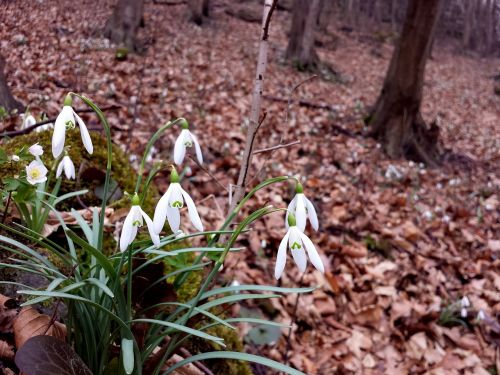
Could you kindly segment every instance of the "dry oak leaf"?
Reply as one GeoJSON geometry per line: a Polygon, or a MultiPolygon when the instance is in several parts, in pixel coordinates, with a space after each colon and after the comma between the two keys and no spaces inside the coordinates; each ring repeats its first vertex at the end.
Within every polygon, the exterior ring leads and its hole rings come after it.
{"type": "Polygon", "coordinates": [[[362,350],[369,350],[372,346],[372,342],[370,338],[359,331],[353,330],[350,338],[346,341],[346,345],[348,346],[350,350],[356,357],[360,359],[363,357],[362,350]]]}
{"type": "Polygon", "coordinates": [[[19,350],[26,341],[32,337],[45,334],[52,336],[65,341],[66,337],[66,325],[56,321],[51,324],[51,319],[48,315],[42,314],[31,307],[27,308],[23,308],[19,314],[16,317],[13,323],[14,336],[16,348],[19,350]]]}
{"type": "Polygon", "coordinates": [[[12,323],[14,319],[18,312],[16,308],[18,307],[17,301],[13,299],[0,294],[0,333],[5,334],[12,332],[12,323]]]}

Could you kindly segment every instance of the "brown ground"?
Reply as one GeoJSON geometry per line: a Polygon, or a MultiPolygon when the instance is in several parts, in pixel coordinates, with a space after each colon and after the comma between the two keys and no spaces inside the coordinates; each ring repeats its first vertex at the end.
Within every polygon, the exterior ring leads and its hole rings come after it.
{"type": "MultiPolygon", "coordinates": [[[[433,374],[493,374],[499,371],[500,315],[500,166],[500,97],[493,95],[493,75],[498,73],[499,60],[461,56],[437,43],[427,68],[423,110],[426,121],[438,121],[449,160],[443,168],[430,170],[409,162],[388,160],[374,141],[363,136],[361,118],[378,94],[393,47],[382,43],[368,33],[343,34],[336,23],[321,38],[325,43],[318,53],[341,74],[341,84],[320,78],[306,83],[296,91],[294,97],[331,106],[332,111],[292,105],[286,122],[286,104],[265,100],[264,109],[269,113],[256,142],[259,149],[297,140],[302,144],[257,156],[253,172],[261,170],[254,182],[273,176],[293,173],[305,177],[305,193],[316,204],[320,217],[320,232],[307,231],[320,250],[327,268],[326,276],[309,269],[301,285],[320,285],[315,292],[300,297],[289,356],[292,365],[309,374],[357,373],[378,374],[428,373],[433,374]],[[472,305],[463,325],[444,326],[437,323],[447,306],[464,296],[468,296],[472,305]],[[390,164],[400,172],[400,178],[385,177],[390,164]],[[488,318],[480,323],[475,318],[481,308],[488,318]]],[[[212,21],[201,28],[187,22],[185,5],[169,6],[146,3],[145,26],[140,35],[149,46],[145,56],[130,56],[125,62],[116,62],[113,52],[97,34],[111,10],[111,1],[4,1],[0,6],[0,43],[15,96],[31,106],[32,112],[57,115],[67,90],[83,92],[101,105],[118,104],[121,110],[108,113],[116,139],[131,153],[140,154],[149,135],[164,121],[179,116],[187,117],[201,142],[208,170],[225,186],[234,181],[243,144],[256,58],[258,26],[225,15],[223,1],[216,1],[212,21]]],[[[277,246],[284,233],[283,218],[278,215],[257,223],[247,240],[248,250],[230,258],[224,272],[225,282],[276,284],[272,276],[277,246]]],[[[311,76],[307,73],[299,73],[282,63],[290,14],[279,10],[271,26],[271,48],[264,94],[287,99],[291,88],[311,76]]],[[[192,162],[193,176],[185,185],[198,201],[212,193],[216,197],[203,200],[200,211],[207,228],[216,228],[227,205],[227,194],[192,162]]],[[[291,197],[288,186],[275,186],[252,202],[254,208],[269,202],[284,207],[291,197]]],[[[293,296],[273,301],[274,319],[289,323],[297,297],[293,296]]],[[[276,346],[248,346],[248,352],[260,352],[283,362],[286,331],[276,346]]],[[[299,286],[301,277],[290,259],[281,286],[299,286]]],[[[166,158],[172,153],[174,132],[159,141],[157,158],[166,158]]],[[[99,127],[94,117],[86,117],[89,126],[99,127]]],[[[163,189],[167,180],[161,177],[157,182],[163,189]]]]}

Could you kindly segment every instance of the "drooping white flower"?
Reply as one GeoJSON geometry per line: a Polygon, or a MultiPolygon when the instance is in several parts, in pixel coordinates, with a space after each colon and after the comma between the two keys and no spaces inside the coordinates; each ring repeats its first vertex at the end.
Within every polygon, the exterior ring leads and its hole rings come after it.
{"type": "Polygon", "coordinates": [[[484,311],[481,308],[478,312],[477,316],[477,320],[480,321],[482,321],[486,319],[486,315],[484,311]]]}
{"type": "Polygon", "coordinates": [[[179,182],[179,177],[174,167],[172,168],[171,179],[171,183],[165,194],[160,199],[156,207],[153,220],[155,232],[159,234],[162,230],[167,219],[171,229],[174,233],[178,231],[180,226],[180,210],[184,205],[184,201],[187,206],[190,219],[195,228],[200,231],[203,231],[203,225],[193,200],[185,190],[183,190],[179,182]]]}
{"type": "Polygon", "coordinates": [[[23,123],[22,121],[21,129],[25,129],[31,126],[36,124],[36,119],[31,115],[25,113],[20,115],[22,119],[23,123]]]}
{"type": "Polygon", "coordinates": [[[57,167],[56,176],[58,178],[61,176],[63,169],[65,174],[66,178],[71,179],[75,179],[76,177],[75,168],[74,164],[70,158],[70,157],[66,155],[63,158],[57,167]]]}
{"type": "Polygon", "coordinates": [[[289,248],[293,258],[300,271],[303,272],[306,270],[307,262],[307,256],[315,268],[324,274],[324,265],[313,243],[300,229],[296,224],[294,215],[291,212],[288,217],[289,228],[279,246],[275,268],[275,278],[279,279],[281,276],[285,267],[287,256],[287,248],[289,248]]]}
{"type": "Polygon", "coordinates": [[[289,213],[293,214],[296,218],[297,225],[301,231],[305,231],[307,217],[311,223],[312,227],[317,231],[319,228],[319,224],[316,211],[312,203],[303,193],[303,189],[302,185],[298,182],[296,189],[296,195],[289,204],[286,215],[285,219],[285,223],[288,230],[288,219],[289,213]]]}
{"type": "Polygon", "coordinates": [[[30,154],[36,157],[43,155],[43,147],[41,146],[37,143],[36,143],[31,146],[30,146],[28,150],[30,154]]]}
{"type": "Polygon", "coordinates": [[[464,295],[460,301],[461,307],[461,309],[460,314],[462,318],[467,318],[468,312],[467,308],[471,306],[470,303],[469,299],[464,295]]]}
{"type": "Polygon", "coordinates": [[[14,155],[11,156],[11,160],[15,162],[17,162],[21,159],[20,158],[19,156],[14,154],[14,155]]]}
{"type": "Polygon", "coordinates": [[[62,110],[56,119],[52,139],[52,151],[54,158],[59,157],[63,151],[64,147],[66,129],[75,127],[77,122],[78,123],[83,144],[89,154],[93,154],[93,147],[90,135],[85,124],[78,114],[71,108],[72,100],[69,94],[65,100],[64,105],[62,110]]]}
{"type": "Polygon", "coordinates": [[[47,176],[46,176],[48,171],[47,169],[41,161],[37,160],[33,160],[26,168],[27,181],[31,184],[33,185],[44,182],[47,180],[47,176]]]}
{"type": "Polygon", "coordinates": [[[189,147],[195,146],[195,150],[198,162],[201,164],[203,163],[203,158],[200,146],[197,139],[195,135],[189,131],[187,121],[186,123],[185,119],[182,125],[183,128],[180,134],[175,143],[174,150],[174,160],[175,164],[179,165],[183,162],[186,152],[186,148],[189,147]]]}
{"type": "Polygon", "coordinates": [[[147,225],[149,233],[153,242],[155,246],[160,246],[160,239],[158,234],[156,234],[153,228],[153,223],[149,216],[142,210],[139,204],[139,199],[136,193],[132,200],[132,206],[130,210],[125,219],[121,233],[120,238],[120,251],[123,253],[134,240],[138,232],[138,228],[142,226],[145,220],[147,225]]]}

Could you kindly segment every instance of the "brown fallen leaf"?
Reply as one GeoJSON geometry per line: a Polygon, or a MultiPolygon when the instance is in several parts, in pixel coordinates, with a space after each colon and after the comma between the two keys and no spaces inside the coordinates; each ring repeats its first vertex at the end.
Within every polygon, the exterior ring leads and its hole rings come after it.
{"type": "Polygon", "coordinates": [[[13,320],[17,314],[17,311],[16,307],[18,306],[16,300],[6,296],[0,294],[0,333],[6,334],[12,332],[12,324],[13,320]]]}
{"type": "Polygon", "coordinates": [[[32,337],[45,334],[64,340],[66,337],[66,325],[56,321],[48,328],[51,321],[51,317],[40,313],[31,307],[22,309],[13,322],[13,329],[16,349],[20,349],[25,342],[32,337]]]}
{"type": "Polygon", "coordinates": [[[6,341],[0,340],[0,360],[4,360],[11,361],[13,360],[15,355],[13,346],[7,343],[6,341]]]}

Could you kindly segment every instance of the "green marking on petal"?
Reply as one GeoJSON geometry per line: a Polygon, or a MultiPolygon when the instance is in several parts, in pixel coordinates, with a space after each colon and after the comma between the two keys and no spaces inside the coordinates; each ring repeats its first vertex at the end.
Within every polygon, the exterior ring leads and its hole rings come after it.
{"type": "Polygon", "coordinates": [[[141,227],[139,226],[141,226],[141,222],[138,220],[134,220],[136,221],[133,221],[132,225],[135,226],[141,227]]]}
{"type": "Polygon", "coordinates": [[[192,147],[192,142],[191,141],[187,141],[183,144],[187,147],[192,147]]]}
{"type": "Polygon", "coordinates": [[[183,207],[183,203],[180,201],[175,201],[171,203],[171,207],[177,208],[181,208],[183,207]]]}
{"type": "Polygon", "coordinates": [[[299,242],[294,242],[291,247],[293,251],[293,249],[301,250],[300,249],[302,248],[301,244],[297,243],[299,242]]]}
{"type": "Polygon", "coordinates": [[[73,121],[69,120],[65,123],[66,129],[70,130],[68,129],[72,129],[76,127],[75,123],[73,121]]]}

